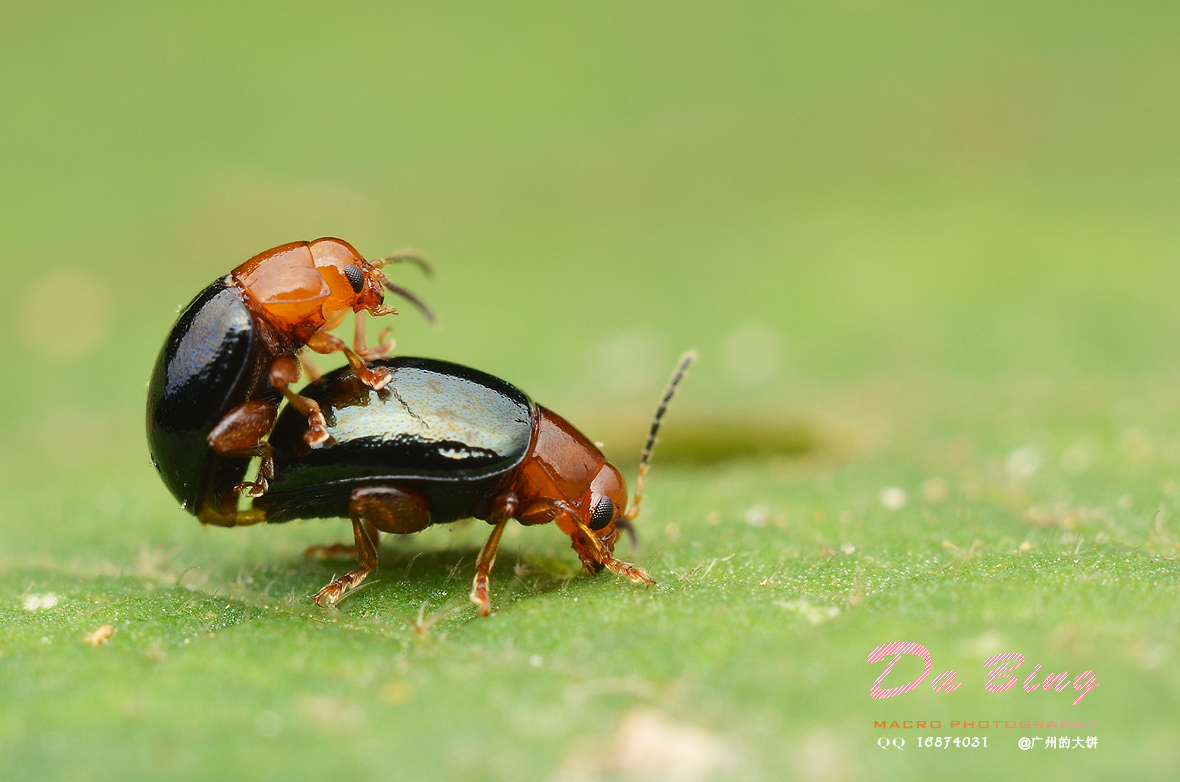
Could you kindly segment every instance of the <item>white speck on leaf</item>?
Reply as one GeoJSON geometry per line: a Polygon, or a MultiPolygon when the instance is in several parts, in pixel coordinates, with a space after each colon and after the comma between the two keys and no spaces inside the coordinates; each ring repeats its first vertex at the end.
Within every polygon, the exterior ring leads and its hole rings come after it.
{"type": "Polygon", "coordinates": [[[1028,445],[1016,449],[1009,453],[1005,460],[1005,472],[1014,479],[1023,479],[1030,478],[1038,472],[1042,464],[1042,457],[1040,451],[1034,446],[1028,445]]]}
{"type": "Polygon", "coordinates": [[[745,521],[752,526],[757,527],[763,527],[770,518],[770,511],[766,506],[760,505],[755,505],[746,510],[744,516],[745,521]]]}
{"type": "Polygon", "coordinates": [[[775,601],[774,605],[797,614],[806,619],[814,626],[828,621],[839,615],[840,609],[836,606],[815,606],[805,599],[788,601],[775,601]]]}
{"type": "Polygon", "coordinates": [[[907,498],[905,491],[898,487],[886,487],[881,490],[879,494],[879,501],[881,505],[890,510],[898,510],[906,506],[907,498]]]}
{"type": "Polygon", "coordinates": [[[674,722],[661,712],[648,708],[635,708],[624,714],[604,746],[599,743],[574,742],[567,751],[565,760],[552,776],[553,782],[588,782],[602,780],[632,780],[636,782],[701,782],[713,778],[741,778],[730,773],[738,758],[732,747],[720,737],[698,726],[674,722]]]}
{"type": "Polygon", "coordinates": [[[26,595],[23,600],[23,608],[27,611],[34,611],[53,608],[59,603],[60,597],[53,593],[46,593],[44,594],[34,594],[26,595]]]}

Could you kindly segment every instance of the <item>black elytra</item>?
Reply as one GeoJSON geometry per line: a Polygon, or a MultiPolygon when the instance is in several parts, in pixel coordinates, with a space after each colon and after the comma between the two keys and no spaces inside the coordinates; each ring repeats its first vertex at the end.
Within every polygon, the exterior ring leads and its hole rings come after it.
{"type": "Polygon", "coordinates": [[[289,406],[280,414],[269,441],[274,450],[275,474],[265,495],[254,500],[253,507],[263,511],[270,523],[299,518],[349,517],[351,495],[354,489],[395,484],[415,491],[430,503],[433,524],[468,518],[481,501],[507,480],[528,455],[538,413],[536,405],[523,392],[503,380],[464,366],[431,359],[402,357],[372,361],[372,366],[389,368],[394,378],[379,392],[367,387],[344,368],[328,373],[300,392],[318,402],[324,411],[330,440],[310,448],[302,437],[307,421],[289,406]]]}
{"type": "Polygon", "coordinates": [[[183,311],[158,355],[149,383],[146,416],[147,437],[151,459],[168,489],[189,512],[196,513],[209,492],[232,492],[232,487],[242,479],[249,464],[247,459],[219,457],[207,444],[207,436],[227,412],[251,398],[260,398],[277,405],[281,397],[276,389],[255,388],[251,371],[260,348],[259,326],[239,296],[220,279],[201,292],[183,311]]]}

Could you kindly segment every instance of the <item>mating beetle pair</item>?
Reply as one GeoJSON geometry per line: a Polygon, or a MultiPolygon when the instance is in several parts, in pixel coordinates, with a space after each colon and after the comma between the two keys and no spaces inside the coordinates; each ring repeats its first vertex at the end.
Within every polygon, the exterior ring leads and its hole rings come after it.
{"type": "Polygon", "coordinates": [[[269,445],[262,440],[272,428],[283,396],[308,419],[307,442],[322,442],[327,438],[323,417],[315,402],[288,389],[300,376],[296,354],[303,346],[320,353],[344,352],[357,377],[377,390],[389,382],[388,372],[370,369],[363,359],[382,356],[392,344],[383,335],[376,348],[366,348],[361,311],[380,316],[397,312],[383,305],[385,288],[407,299],[434,318],[415,296],[388,281],[380,269],[388,262],[421,259],[409,253],[366,262],[352,246],[340,239],[325,238],[283,245],[255,256],[206,288],[181,313],[159,355],[148,386],[147,433],[152,460],[167,487],[183,506],[205,523],[222,524],[236,515],[237,489],[261,495],[274,468],[269,445]],[[349,309],[357,313],[354,350],[328,331],[340,323],[349,309]],[[241,483],[251,457],[263,458],[256,482],[241,483]]]}
{"type": "Polygon", "coordinates": [[[612,556],[616,541],[638,514],[644,479],[662,414],[696,354],[685,353],[660,402],[642,456],[634,500],[629,509],[626,482],[595,446],[572,426],[504,381],[466,367],[428,359],[380,359],[384,350],[366,351],[360,334],[353,352],[326,331],[346,308],[384,315],[379,284],[422,305],[341,240],[327,239],[285,246],[255,257],[201,294],[180,317],[157,362],[148,394],[148,437],[155,465],[175,497],[204,523],[228,527],[301,518],[351,517],[359,567],[326,585],[315,597],[318,604],[335,604],[378,568],[378,532],[405,534],[468,517],[482,518],[494,527],[478,558],[471,598],[482,616],[490,613],[489,576],[503,529],[511,518],[529,526],[554,521],[568,536],[587,573],[608,569],[638,583],[653,583],[647,572],[612,556]],[[255,290],[242,282],[245,268],[281,279],[283,268],[273,259],[305,249],[327,285],[318,309],[296,295],[275,296],[260,309],[255,290]],[[344,350],[350,364],[313,381],[297,395],[285,386],[299,376],[293,353],[302,345],[321,352],[344,350]],[[242,483],[249,456],[264,458],[256,482],[242,483]],[[250,509],[237,510],[238,491],[253,497],[250,509]],[[273,339],[277,319],[288,336],[284,342],[273,339]],[[280,393],[290,404],[274,419],[280,393]]]}

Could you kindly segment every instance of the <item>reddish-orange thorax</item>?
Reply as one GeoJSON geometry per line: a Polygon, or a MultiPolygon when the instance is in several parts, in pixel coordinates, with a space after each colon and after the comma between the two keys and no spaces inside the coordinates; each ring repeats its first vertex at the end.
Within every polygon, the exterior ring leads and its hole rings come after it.
{"type": "Polygon", "coordinates": [[[543,407],[538,406],[538,420],[530,453],[517,471],[510,488],[518,496],[519,506],[516,516],[523,524],[530,525],[555,521],[565,533],[573,535],[578,528],[568,514],[575,513],[583,523],[588,523],[595,508],[604,496],[610,497],[616,508],[616,518],[626,510],[627,490],[625,482],[615,468],[608,463],[599,449],[564,419],[543,407]]]}
{"type": "Polygon", "coordinates": [[[337,325],[347,309],[359,310],[380,304],[383,295],[371,274],[372,268],[351,245],[339,239],[324,238],[311,242],[296,242],[279,246],[255,256],[233,270],[230,275],[247,293],[257,309],[264,314],[274,327],[293,339],[304,342],[323,327],[337,325]],[[359,293],[355,292],[343,269],[351,263],[364,271],[365,285],[359,293]]]}

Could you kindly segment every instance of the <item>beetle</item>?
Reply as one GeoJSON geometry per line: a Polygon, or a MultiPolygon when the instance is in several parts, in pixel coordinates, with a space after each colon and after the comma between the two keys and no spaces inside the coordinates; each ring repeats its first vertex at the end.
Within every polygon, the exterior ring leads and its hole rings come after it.
{"type": "Polygon", "coordinates": [[[391,381],[388,369],[370,367],[365,360],[383,356],[393,344],[383,332],[376,347],[366,349],[362,311],[377,317],[397,312],[383,303],[386,289],[407,299],[433,321],[433,313],[416,297],[388,280],[380,269],[390,262],[413,261],[430,270],[421,257],[408,252],[368,262],[346,241],[330,237],[286,244],[259,253],[207,287],[182,311],[157,357],[148,387],[146,425],[151,459],[165,484],[184,508],[206,523],[223,524],[236,517],[238,492],[257,497],[265,492],[273,467],[270,446],[263,440],[275,422],[282,398],[305,419],[302,435],[309,443],[323,442],[328,436],[317,402],[288,388],[301,374],[296,354],[303,346],[322,354],[343,351],[355,376],[369,388],[381,389],[391,381]],[[341,323],[348,309],[357,314],[353,349],[328,331],[341,323]],[[251,456],[263,458],[256,480],[243,482],[251,456]]]}
{"type": "Polygon", "coordinates": [[[658,405],[641,458],[634,500],[628,509],[627,485],[619,472],[588,439],[562,417],[537,404],[510,383],[467,367],[438,360],[402,357],[375,361],[373,366],[388,370],[393,380],[381,389],[372,389],[347,366],[324,376],[301,390],[323,410],[330,439],[308,444],[298,414],[288,407],[280,415],[270,438],[276,469],[269,490],[236,519],[238,524],[275,523],[302,518],[351,517],[358,567],[327,584],[314,598],[318,604],[332,606],[356,588],[378,567],[378,533],[410,534],[434,525],[471,517],[486,520],[493,528],[478,557],[471,599],[481,616],[490,614],[489,576],[504,527],[512,518],[527,526],[554,522],[567,535],[586,572],[596,574],[604,568],[638,583],[654,583],[648,572],[612,556],[621,531],[632,532],[642,499],[643,486],[660,423],[669,402],[697,354],[689,352],[682,357],[658,405]]]}

